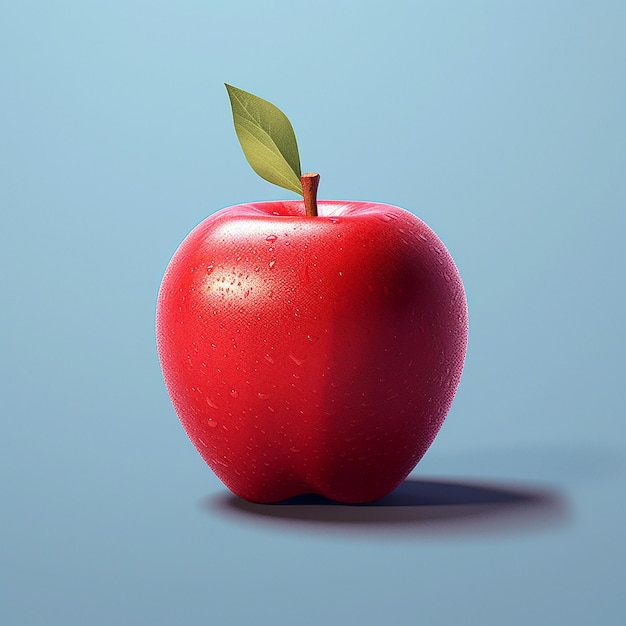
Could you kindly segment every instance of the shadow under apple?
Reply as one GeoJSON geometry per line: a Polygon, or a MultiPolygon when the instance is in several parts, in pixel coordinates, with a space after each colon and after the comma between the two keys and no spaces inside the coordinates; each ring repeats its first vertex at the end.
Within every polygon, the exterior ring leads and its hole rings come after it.
{"type": "Polygon", "coordinates": [[[272,504],[257,504],[245,501],[230,493],[222,493],[204,500],[204,509],[236,517],[241,521],[250,521],[283,525],[313,526],[316,530],[378,533],[456,534],[470,532],[515,532],[561,524],[568,519],[566,503],[558,493],[540,488],[446,480],[417,480],[410,477],[388,496],[374,502],[357,505],[342,504],[317,495],[303,495],[272,504]]]}

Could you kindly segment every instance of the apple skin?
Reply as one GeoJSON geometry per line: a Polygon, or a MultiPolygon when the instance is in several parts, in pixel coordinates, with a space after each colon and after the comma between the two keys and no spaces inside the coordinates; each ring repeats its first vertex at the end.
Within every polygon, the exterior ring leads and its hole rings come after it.
{"type": "Polygon", "coordinates": [[[317,217],[306,217],[302,201],[248,203],[223,209],[204,220],[185,239],[169,263],[158,295],[156,323],[158,352],[167,389],[185,431],[205,462],[232,492],[248,501],[269,503],[312,492],[343,503],[363,503],[383,497],[395,489],[415,467],[436,436],[451,406],[463,370],[468,330],[466,298],[459,273],[443,243],[423,221],[402,208],[371,202],[319,201],[317,217]]]}

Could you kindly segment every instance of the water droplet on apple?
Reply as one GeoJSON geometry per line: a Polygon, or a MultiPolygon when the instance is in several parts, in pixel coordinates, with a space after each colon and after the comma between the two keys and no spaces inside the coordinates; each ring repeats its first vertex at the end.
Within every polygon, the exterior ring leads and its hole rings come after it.
{"type": "Polygon", "coordinates": [[[210,408],[217,409],[219,408],[218,405],[213,402],[210,398],[206,398],[206,401],[210,408]]]}
{"type": "Polygon", "coordinates": [[[271,270],[274,266],[276,262],[275,260],[271,260],[269,263],[269,267],[271,270]]]}
{"type": "Polygon", "coordinates": [[[274,364],[274,360],[268,353],[267,355],[266,353],[265,358],[269,363],[274,364]]]}
{"type": "Polygon", "coordinates": [[[266,400],[270,398],[271,396],[271,394],[263,393],[259,392],[257,395],[257,397],[261,400],[266,400]]]}
{"type": "Polygon", "coordinates": [[[319,340],[319,337],[318,337],[314,335],[307,335],[307,339],[312,342],[315,342],[319,340]]]}
{"type": "Polygon", "coordinates": [[[266,241],[267,241],[271,242],[276,241],[277,237],[275,234],[271,234],[266,237],[266,241]]]}
{"type": "Polygon", "coordinates": [[[386,214],[376,214],[376,217],[380,220],[384,222],[388,222],[392,219],[386,214]]]}
{"type": "MultiPolygon", "coordinates": [[[[211,428],[216,428],[218,425],[217,421],[211,418],[209,418],[208,422],[208,426],[211,428]]],[[[205,445],[206,447],[206,444],[205,445]]]]}
{"type": "Polygon", "coordinates": [[[208,265],[206,269],[207,274],[211,274],[214,268],[214,266],[212,265],[208,265]]]}
{"type": "Polygon", "coordinates": [[[307,357],[296,357],[295,355],[291,354],[289,356],[292,361],[297,365],[300,366],[305,362],[306,358],[307,357]]]}
{"type": "Polygon", "coordinates": [[[230,392],[231,397],[236,398],[240,397],[239,396],[239,393],[234,389],[233,388],[230,392]]]}

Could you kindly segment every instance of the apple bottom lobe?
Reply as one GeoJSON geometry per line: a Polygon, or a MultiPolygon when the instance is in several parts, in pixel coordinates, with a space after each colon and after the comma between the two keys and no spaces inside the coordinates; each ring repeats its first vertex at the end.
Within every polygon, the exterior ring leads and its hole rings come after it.
{"type": "MultiPolygon", "coordinates": [[[[262,469],[257,465],[247,466],[245,460],[233,458],[234,469],[207,451],[191,432],[190,437],[210,467],[231,491],[243,499],[263,503],[277,502],[302,494],[317,494],[339,502],[358,504],[376,500],[389,494],[406,478],[425,453],[438,432],[443,420],[417,419],[413,414],[412,429],[407,424],[397,432],[375,435],[365,434],[364,429],[344,429],[350,434],[328,434],[334,430],[332,420],[328,420],[328,429],[312,442],[308,451],[306,445],[278,448],[270,466],[262,469]]],[[[277,449],[267,441],[261,441],[256,449],[249,450],[251,456],[265,457],[268,450],[277,449]]],[[[354,421],[367,422],[356,417],[354,421]]],[[[407,417],[412,407],[408,407],[407,417]]]]}

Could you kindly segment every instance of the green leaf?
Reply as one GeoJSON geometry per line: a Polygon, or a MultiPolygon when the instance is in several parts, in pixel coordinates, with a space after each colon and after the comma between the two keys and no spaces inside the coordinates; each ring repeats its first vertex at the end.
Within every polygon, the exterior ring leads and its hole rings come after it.
{"type": "Polygon", "coordinates": [[[285,114],[271,103],[252,94],[229,85],[225,84],[230,99],[235,129],[246,159],[256,173],[269,182],[302,195],[300,160],[295,134],[291,124],[285,114]]]}

